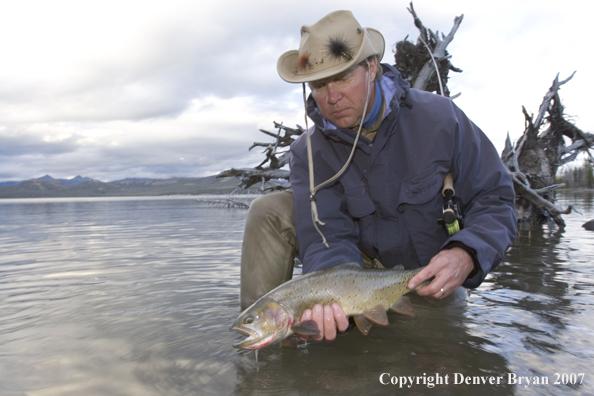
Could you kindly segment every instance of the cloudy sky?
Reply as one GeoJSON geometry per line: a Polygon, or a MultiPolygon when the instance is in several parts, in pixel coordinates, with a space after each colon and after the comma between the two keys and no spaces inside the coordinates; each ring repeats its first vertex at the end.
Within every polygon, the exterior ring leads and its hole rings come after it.
{"type": "MultiPolygon", "coordinates": [[[[283,82],[276,73],[276,62],[281,52],[298,48],[300,25],[311,24],[335,9],[351,9],[362,25],[376,28],[384,34],[387,46],[384,61],[393,63],[392,45],[406,36],[415,41],[418,34],[407,8],[408,0],[339,0],[284,2],[263,0],[65,1],[1,1],[0,7],[0,181],[24,180],[49,174],[56,178],[69,178],[80,175],[106,181],[132,177],[208,176],[227,168],[257,165],[262,157],[260,150],[247,151],[253,141],[268,141],[258,128],[273,130],[273,121],[304,125],[299,86],[283,82]]],[[[501,151],[507,132],[515,141],[525,128],[521,105],[535,113],[557,72],[562,80],[577,70],[575,77],[559,91],[567,111],[583,131],[594,132],[594,114],[590,107],[594,83],[590,43],[591,5],[581,0],[500,1],[488,4],[473,0],[424,0],[413,3],[426,27],[448,34],[457,15],[464,14],[464,20],[449,48],[453,64],[464,72],[451,75],[449,86],[453,93],[463,93],[455,102],[476,122],[501,151]]]]}

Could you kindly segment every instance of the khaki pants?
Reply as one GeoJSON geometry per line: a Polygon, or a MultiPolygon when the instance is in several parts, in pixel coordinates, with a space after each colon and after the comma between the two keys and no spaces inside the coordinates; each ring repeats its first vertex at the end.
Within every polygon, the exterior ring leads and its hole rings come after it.
{"type": "MultiPolygon", "coordinates": [[[[246,308],[262,296],[281,284],[291,279],[293,271],[294,261],[298,253],[294,223],[293,208],[293,195],[291,191],[283,191],[260,196],[252,202],[247,213],[241,258],[240,300],[242,309],[246,308]]],[[[384,268],[377,259],[370,259],[363,254],[364,263],[366,268],[384,268]]]]}
{"type": "Polygon", "coordinates": [[[291,279],[297,250],[293,211],[293,196],[291,191],[283,191],[260,196],[251,203],[246,219],[241,258],[241,271],[240,300],[242,309],[246,308],[262,296],[279,285],[291,279]]]}

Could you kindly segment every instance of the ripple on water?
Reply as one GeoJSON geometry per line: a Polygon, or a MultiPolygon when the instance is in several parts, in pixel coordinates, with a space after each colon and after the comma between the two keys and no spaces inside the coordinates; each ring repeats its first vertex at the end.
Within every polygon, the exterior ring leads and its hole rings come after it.
{"type": "MultiPolygon", "coordinates": [[[[551,376],[559,370],[588,373],[594,358],[593,271],[594,253],[593,234],[582,230],[580,215],[566,215],[567,229],[559,233],[554,226],[520,230],[517,242],[499,267],[462,307],[437,307],[419,298],[413,299],[415,319],[389,313],[390,326],[373,328],[366,338],[354,330],[330,343],[313,343],[298,349],[265,348],[259,355],[231,348],[239,336],[228,329],[239,312],[239,261],[245,211],[215,208],[186,199],[59,200],[0,202],[0,374],[0,394],[67,395],[300,394],[373,394],[400,393],[400,388],[379,385],[380,373],[414,376],[461,373],[468,376],[518,374],[551,376]]],[[[467,387],[436,386],[431,394],[557,394],[559,387],[522,388],[503,386],[467,387]]],[[[431,393],[426,386],[416,386],[406,392],[431,393]]],[[[585,394],[585,387],[560,389],[585,394]]]]}

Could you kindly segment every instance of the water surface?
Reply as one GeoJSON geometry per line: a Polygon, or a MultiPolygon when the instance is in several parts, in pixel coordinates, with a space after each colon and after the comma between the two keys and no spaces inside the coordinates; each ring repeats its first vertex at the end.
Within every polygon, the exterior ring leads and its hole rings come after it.
{"type": "Polygon", "coordinates": [[[246,210],[216,207],[189,197],[141,198],[38,199],[0,200],[0,395],[182,395],[195,394],[254,395],[397,394],[426,395],[521,395],[594,394],[594,284],[594,233],[581,229],[581,224],[594,217],[592,194],[564,195],[561,204],[574,203],[583,214],[564,215],[568,227],[562,232],[553,225],[520,229],[516,243],[499,266],[462,306],[435,306],[420,298],[414,298],[415,319],[390,313],[390,326],[373,328],[367,338],[353,331],[332,342],[315,343],[299,349],[264,348],[256,360],[253,352],[239,351],[230,346],[242,337],[228,330],[239,311],[239,259],[246,210]],[[382,381],[410,377],[419,383],[382,385],[382,381]],[[448,383],[432,387],[431,381],[448,376],[448,383]],[[471,384],[483,377],[487,384],[471,384]],[[470,378],[470,384],[454,383],[470,378]],[[518,384],[520,376],[531,379],[518,384]]]}

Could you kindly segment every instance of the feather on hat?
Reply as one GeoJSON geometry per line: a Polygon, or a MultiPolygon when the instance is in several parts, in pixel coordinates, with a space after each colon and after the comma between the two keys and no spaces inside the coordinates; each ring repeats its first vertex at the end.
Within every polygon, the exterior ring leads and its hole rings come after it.
{"type": "Polygon", "coordinates": [[[312,25],[304,25],[301,29],[301,39],[299,50],[288,51],[281,55],[277,63],[277,69],[281,78],[288,82],[299,83],[315,81],[336,75],[363,61],[370,56],[377,55],[379,61],[383,57],[385,49],[385,41],[380,32],[371,28],[363,28],[354,17],[351,11],[336,11],[327,15],[312,25]]]}

